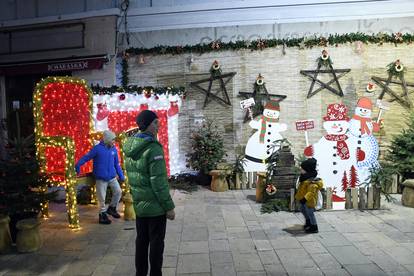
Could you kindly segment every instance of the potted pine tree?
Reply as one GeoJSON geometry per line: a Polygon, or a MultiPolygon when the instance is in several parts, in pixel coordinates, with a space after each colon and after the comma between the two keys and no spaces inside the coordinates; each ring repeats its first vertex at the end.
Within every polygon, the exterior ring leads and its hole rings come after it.
{"type": "Polygon", "coordinates": [[[211,177],[208,173],[212,170],[215,169],[217,164],[222,161],[225,154],[223,142],[223,138],[214,126],[213,121],[207,120],[191,135],[191,146],[192,150],[187,156],[187,166],[197,171],[198,171],[198,180],[199,184],[204,185],[210,185],[211,181],[211,177]]]}

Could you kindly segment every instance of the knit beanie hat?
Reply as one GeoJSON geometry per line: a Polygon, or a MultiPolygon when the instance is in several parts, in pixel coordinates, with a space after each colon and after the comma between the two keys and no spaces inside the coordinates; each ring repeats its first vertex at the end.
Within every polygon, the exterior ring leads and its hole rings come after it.
{"type": "Polygon", "coordinates": [[[109,130],[105,130],[103,133],[103,139],[104,143],[108,143],[115,139],[116,137],[116,136],[113,132],[109,130]]]}
{"type": "Polygon", "coordinates": [[[136,122],[139,128],[139,130],[144,131],[148,128],[148,127],[154,120],[158,118],[158,116],[153,111],[147,110],[143,110],[145,111],[140,112],[136,119],[136,122]]]}
{"type": "Polygon", "coordinates": [[[316,172],[316,168],[317,160],[314,158],[310,158],[302,162],[300,166],[304,170],[308,173],[316,172]]]}

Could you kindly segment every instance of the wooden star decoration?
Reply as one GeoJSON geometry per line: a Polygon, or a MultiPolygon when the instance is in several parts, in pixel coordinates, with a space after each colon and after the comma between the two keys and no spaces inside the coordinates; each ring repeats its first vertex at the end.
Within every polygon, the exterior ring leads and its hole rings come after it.
{"type": "MultiPolygon", "coordinates": [[[[255,87],[253,92],[239,92],[239,96],[243,97],[244,99],[253,98],[254,98],[255,102],[255,105],[253,109],[252,107],[252,113],[253,118],[258,117],[256,116],[262,115],[264,107],[267,101],[272,100],[279,102],[283,101],[287,96],[285,95],[273,94],[269,94],[267,90],[265,85],[256,85],[255,83],[255,87]]],[[[249,113],[247,110],[244,119],[244,123],[248,121],[249,121],[249,113]]]]}
{"type": "Polygon", "coordinates": [[[389,94],[392,98],[387,101],[392,102],[396,101],[402,106],[408,109],[412,108],[412,103],[409,97],[409,93],[413,93],[413,91],[408,92],[408,87],[414,87],[414,83],[406,82],[403,74],[399,80],[393,80],[393,75],[389,74],[388,78],[384,78],[373,76],[372,80],[379,85],[378,86],[382,88],[382,90],[378,98],[381,100],[385,97],[385,93],[389,94]],[[388,86],[391,84],[395,84],[400,85],[402,89],[402,93],[400,95],[388,86]]]}
{"type": "Polygon", "coordinates": [[[300,73],[305,76],[309,77],[312,81],[311,85],[308,92],[307,99],[313,96],[323,89],[326,89],[338,96],[343,97],[343,93],[342,89],[338,80],[347,73],[351,71],[351,69],[333,69],[331,62],[325,67],[329,68],[321,70],[321,67],[324,65],[320,62],[319,62],[316,70],[301,70],[300,73]],[[332,79],[327,82],[324,82],[318,79],[319,74],[332,74],[332,79]],[[314,90],[315,83],[319,83],[320,87],[314,90]],[[337,88],[336,89],[330,85],[336,82],[337,88]]]}
{"type": "Polygon", "coordinates": [[[194,82],[190,82],[190,86],[195,88],[201,92],[206,95],[203,106],[203,110],[207,105],[211,99],[213,99],[220,103],[231,106],[230,99],[227,92],[226,86],[230,81],[236,74],[236,72],[233,72],[222,74],[218,72],[214,74],[212,72],[209,78],[202,79],[194,82]],[[212,91],[212,85],[215,80],[219,80],[220,84],[220,89],[214,93],[212,91]],[[206,89],[199,85],[208,81],[208,88],[206,89]],[[219,97],[218,95],[221,91],[223,95],[223,98],[219,97]]]}

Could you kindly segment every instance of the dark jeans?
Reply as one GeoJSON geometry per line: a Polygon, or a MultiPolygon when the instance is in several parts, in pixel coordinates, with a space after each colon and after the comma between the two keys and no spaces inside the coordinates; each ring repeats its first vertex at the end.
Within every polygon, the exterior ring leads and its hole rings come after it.
{"type": "Polygon", "coordinates": [[[149,248],[150,276],[161,276],[162,274],[163,255],[164,247],[164,241],[166,230],[166,215],[156,217],[136,218],[136,225],[137,236],[136,241],[136,254],[135,258],[136,274],[138,276],[147,276],[148,268],[148,246],[149,248]]]}
{"type": "Polygon", "coordinates": [[[311,225],[316,225],[317,223],[316,218],[314,212],[315,212],[315,208],[310,208],[305,204],[301,203],[301,211],[304,216],[306,220],[309,220],[311,225]]]}

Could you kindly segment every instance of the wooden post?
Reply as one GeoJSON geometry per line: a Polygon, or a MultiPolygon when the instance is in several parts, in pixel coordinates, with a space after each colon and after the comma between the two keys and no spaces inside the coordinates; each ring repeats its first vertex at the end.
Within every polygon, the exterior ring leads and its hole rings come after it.
{"type": "Polygon", "coordinates": [[[398,185],[399,179],[398,174],[394,174],[392,177],[392,181],[391,190],[390,192],[394,194],[396,194],[398,191],[398,185]]]}
{"type": "Polygon", "coordinates": [[[235,178],[235,188],[236,190],[240,190],[241,188],[241,181],[242,173],[236,173],[235,178]]]}
{"type": "Polygon", "coordinates": [[[362,210],[366,209],[366,192],[365,188],[361,187],[359,189],[359,209],[362,210]]]}
{"type": "Polygon", "coordinates": [[[373,186],[374,198],[374,204],[373,208],[376,209],[380,209],[380,199],[381,199],[380,195],[381,187],[379,187],[373,186]]]}
{"type": "Polygon", "coordinates": [[[295,211],[296,207],[295,209],[295,190],[296,189],[292,188],[290,190],[290,203],[289,207],[290,211],[293,211],[291,212],[295,211]]]}
{"type": "Polygon", "coordinates": [[[373,209],[373,189],[372,185],[368,187],[368,194],[367,205],[367,209],[373,209]]]}
{"type": "Polygon", "coordinates": [[[351,190],[352,189],[348,188],[345,193],[345,209],[351,209],[352,207],[352,203],[351,190]]]}
{"type": "Polygon", "coordinates": [[[332,209],[332,188],[328,187],[330,188],[327,188],[326,193],[326,209],[332,209]]]}
{"type": "Polygon", "coordinates": [[[257,172],[253,172],[253,179],[251,188],[256,188],[257,183],[258,179],[257,172]]]}
{"type": "Polygon", "coordinates": [[[354,209],[358,209],[358,192],[357,188],[351,188],[351,192],[352,204],[352,208],[354,209]]]}

